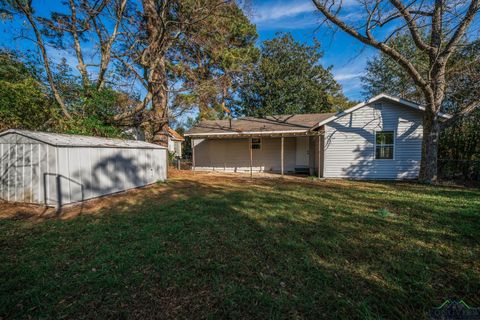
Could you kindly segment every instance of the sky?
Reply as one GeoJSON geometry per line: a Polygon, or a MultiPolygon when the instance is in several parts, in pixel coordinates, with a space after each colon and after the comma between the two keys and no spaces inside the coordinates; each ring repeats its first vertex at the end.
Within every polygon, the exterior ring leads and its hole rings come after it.
{"type": "MultiPolygon", "coordinates": [[[[316,9],[311,0],[242,0],[250,4],[251,10],[246,10],[246,14],[257,27],[259,37],[258,44],[265,40],[271,39],[279,32],[290,32],[297,41],[308,43],[312,43],[314,38],[320,41],[324,55],[320,63],[325,67],[331,67],[334,77],[341,85],[346,96],[352,100],[366,100],[362,88],[361,77],[364,73],[367,61],[378,54],[377,50],[363,44],[340,30],[335,31],[322,23],[322,16],[316,9]]],[[[22,24],[27,22],[15,20],[13,22],[3,21],[0,25],[0,46],[16,49],[33,48],[32,42],[19,37],[22,24]]],[[[343,0],[342,10],[339,15],[347,23],[354,24],[361,20],[363,9],[357,0],[343,0]]],[[[61,0],[33,0],[38,15],[48,16],[51,11],[59,10],[61,6],[61,0]]],[[[55,62],[64,57],[75,70],[76,60],[72,49],[66,52],[49,48],[49,55],[55,62]]],[[[480,19],[476,19],[469,33],[477,39],[480,28],[480,19]]],[[[395,25],[389,27],[394,29],[395,25]]]]}
{"type": "MultiPolygon", "coordinates": [[[[360,77],[363,73],[366,62],[369,58],[376,54],[376,51],[361,44],[356,40],[342,32],[333,33],[330,29],[319,27],[321,20],[320,14],[315,9],[310,0],[251,0],[251,9],[248,14],[252,22],[256,24],[259,37],[258,42],[273,38],[277,32],[290,32],[298,41],[312,43],[314,36],[321,42],[324,56],[321,62],[324,67],[331,67],[336,80],[342,85],[345,95],[352,100],[359,100],[363,99],[360,77]]],[[[19,37],[22,21],[16,21],[9,23],[4,21],[0,26],[0,46],[6,46],[10,48],[19,49],[31,48],[33,43],[19,37]]],[[[38,14],[48,16],[50,11],[58,10],[61,0],[35,0],[34,3],[38,14]]],[[[67,53],[50,48],[49,55],[54,61],[58,61],[62,58],[66,58],[67,62],[75,69],[76,61],[73,52],[67,53]]],[[[356,10],[348,10],[348,5],[355,0],[344,0],[347,10],[347,15],[354,18],[356,10]]]]}
{"type": "MultiPolygon", "coordinates": [[[[361,77],[364,71],[368,59],[379,53],[375,50],[362,44],[357,40],[341,31],[334,32],[322,24],[322,17],[316,10],[310,0],[253,0],[250,16],[252,22],[256,24],[259,35],[259,41],[273,38],[277,32],[290,32],[298,41],[311,43],[315,37],[320,41],[324,55],[321,62],[324,67],[331,66],[334,77],[342,86],[346,96],[353,100],[361,100],[365,98],[362,92],[361,77]]],[[[355,19],[357,12],[354,1],[344,0],[345,19],[355,19]]]]}

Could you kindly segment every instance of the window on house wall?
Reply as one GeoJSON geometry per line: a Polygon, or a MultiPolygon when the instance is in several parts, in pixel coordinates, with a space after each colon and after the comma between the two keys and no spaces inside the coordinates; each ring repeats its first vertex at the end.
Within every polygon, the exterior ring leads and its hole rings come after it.
{"type": "Polygon", "coordinates": [[[394,131],[375,131],[375,159],[394,159],[394,143],[395,139],[394,135],[394,131]]]}
{"type": "Polygon", "coordinates": [[[259,149],[257,150],[261,149],[261,139],[259,138],[252,138],[251,141],[251,149],[259,149]]]}

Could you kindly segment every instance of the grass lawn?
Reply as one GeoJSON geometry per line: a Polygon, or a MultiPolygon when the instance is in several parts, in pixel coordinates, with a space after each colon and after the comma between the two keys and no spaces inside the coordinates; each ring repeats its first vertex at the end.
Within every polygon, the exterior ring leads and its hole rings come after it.
{"type": "Polygon", "coordinates": [[[448,298],[462,298],[470,305],[480,307],[480,190],[455,187],[432,187],[403,182],[318,181],[301,178],[249,179],[243,176],[176,173],[168,182],[91,202],[83,208],[73,208],[58,219],[40,219],[33,208],[3,204],[0,225],[0,318],[137,318],[141,319],[158,318],[306,318],[417,319],[427,317],[428,311],[448,298]]]}

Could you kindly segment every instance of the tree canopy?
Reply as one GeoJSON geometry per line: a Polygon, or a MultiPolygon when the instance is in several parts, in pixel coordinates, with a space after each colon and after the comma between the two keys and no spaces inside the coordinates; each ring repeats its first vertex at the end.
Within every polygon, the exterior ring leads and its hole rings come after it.
{"type": "MultiPolygon", "coordinates": [[[[47,16],[38,14],[37,1],[9,0],[0,0],[0,10],[5,21],[16,21],[22,30],[19,37],[27,41],[33,40],[36,49],[31,52],[37,57],[39,70],[35,79],[40,85],[36,89],[40,90],[56,117],[37,129],[97,135],[121,135],[125,127],[141,127],[150,141],[165,144],[166,125],[186,112],[198,109],[201,116],[211,116],[227,109],[232,102],[241,77],[252,64],[257,54],[255,43],[257,36],[256,29],[236,2],[217,0],[187,1],[171,0],[163,1],[145,0],[140,2],[128,0],[66,0],[47,16]],[[65,53],[64,60],[52,59],[53,51],[65,53]]],[[[5,87],[2,107],[7,113],[14,98],[10,93],[14,89],[5,87]]],[[[16,95],[27,96],[25,84],[21,88],[17,82],[16,95]]],[[[5,126],[10,127],[20,126],[17,122],[4,120],[5,126]]]]}
{"type": "Polygon", "coordinates": [[[265,41],[261,45],[261,53],[260,58],[252,72],[245,77],[239,96],[238,108],[234,112],[251,116],[263,116],[275,114],[288,114],[328,112],[333,110],[342,109],[349,105],[348,101],[343,94],[341,87],[334,79],[330,67],[323,67],[320,61],[323,56],[320,43],[316,39],[312,45],[297,42],[290,33],[279,33],[274,39],[265,41]]]}
{"type": "MultiPolygon", "coordinates": [[[[480,141],[477,137],[480,130],[480,109],[476,108],[471,114],[462,115],[445,127],[440,135],[439,158],[443,174],[451,172],[460,173],[466,178],[479,168],[480,153],[480,141]]],[[[463,41],[462,48],[455,52],[447,67],[446,95],[442,105],[442,111],[452,114],[460,113],[464,105],[477,101],[480,88],[480,39],[472,42],[463,41]]],[[[365,75],[362,79],[364,90],[366,96],[373,96],[382,92],[419,102],[425,103],[424,97],[421,90],[405,70],[398,65],[392,58],[385,54],[381,53],[367,63],[365,75]]],[[[403,34],[390,39],[390,45],[395,47],[404,54],[409,56],[410,62],[420,69],[426,63],[426,57],[414,44],[412,39],[407,35],[403,34]]],[[[429,71],[425,69],[425,74],[429,71]]]]}
{"type": "Polygon", "coordinates": [[[18,56],[11,52],[5,51],[0,51],[0,130],[4,130],[9,128],[36,129],[44,127],[55,118],[58,116],[54,107],[54,101],[49,97],[47,89],[34,72],[34,68],[22,62],[18,56]]]}

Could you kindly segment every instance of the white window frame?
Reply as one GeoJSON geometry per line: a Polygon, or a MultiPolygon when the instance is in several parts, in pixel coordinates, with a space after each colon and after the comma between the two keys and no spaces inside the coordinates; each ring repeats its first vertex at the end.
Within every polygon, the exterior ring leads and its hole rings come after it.
{"type": "Polygon", "coordinates": [[[381,130],[375,130],[374,133],[374,148],[373,152],[374,160],[379,161],[390,161],[395,160],[396,154],[396,131],[394,130],[383,129],[381,130]],[[376,158],[377,142],[375,141],[377,141],[376,137],[378,133],[382,133],[384,132],[392,132],[393,134],[393,144],[381,144],[378,146],[392,146],[393,148],[393,154],[391,159],[384,159],[386,158],[380,159],[376,158]]]}
{"type": "Polygon", "coordinates": [[[263,143],[262,138],[250,138],[250,146],[251,150],[262,150],[262,147],[263,143]],[[261,147],[260,148],[256,149],[253,148],[253,144],[257,144],[261,147]],[[253,139],[257,139],[260,141],[257,143],[253,143],[253,139]]]}

